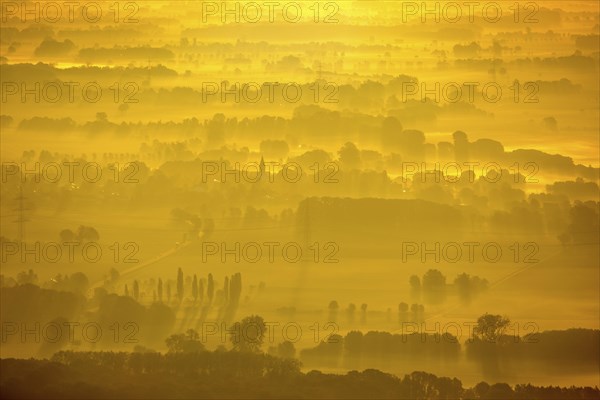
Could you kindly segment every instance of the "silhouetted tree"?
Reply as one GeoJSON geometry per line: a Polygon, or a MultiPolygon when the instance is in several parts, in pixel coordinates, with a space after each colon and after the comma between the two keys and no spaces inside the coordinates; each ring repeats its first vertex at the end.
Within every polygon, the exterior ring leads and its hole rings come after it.
{"type": "Polygon", "coordinates": [[[202,279],[199,280],[198,288],[198,292],[199,302],[202,303],[204,298],[204,280],[202,279]]]}
{"type": "Polygon", "coordinates": [[[329,315],[329,321],[332,322],[336,322],[337,320],[337,316],[339,308],[339,305],[337,301],[333,300],[329,303],[328,309],[329,311],[328,317],[329,315]]]}
{"type": "Polygon", "coordinates": [[[163,298],[163,283],[161,278],[159,278],[158,281],[157,293],[158,295],[158,299],[162,304],[163,298]]]}
{"type": "Polygon", "coordinates": [[[486,399],[501,400],[512,399],[514,394],[513,389],[506,383],[497,383],[490,386],[486,394],[486,399]]]}
{"type": "Polygon", "coordinates": [[[426,303],[434,304],[438,304],[442,303],[445,299],[446,293],[446,279],[444,275],[438,270],[434,269],[430,269],[423,275],[422,284],[423,292],[426,303]]]}
{"type": "Polygon", "coordinates": [[[139,299],[139,284],[137,280],[134,280],[133,287],[133,296],[136,301],[140,300],[139,299]]]}
{"type": "Polygon", "coordinates": [[[207,289],[207,296],[209,304],[211,304],[213,300],[214,294],[214,282],[213,277],[211,273],[210,272],[208,276],[207,289]]]}
{"type": "Polygon", "coordinates": [[[367,321],[367,304],[363,303],[361,306],[361,324],[365,325],[367,321]]]}
{"type": "Polygon", "coordinates": [[[509,326],[510,320],[506,317],[499,315],[494,315],[486,313],[478,318],[477,323],[473,330],[474,336],[481,340],[493,343],[496,343],[503,333],[504,329],[509,326]]]}
{"type": "Polygon", "coordinates": [[[266,326],[262,317],[255,315],[254,315],[243,318],[240,322],[237,322],[233,325],[232,330],[231,341],[235,350],[251,352],[259,352],[264,340],[265,330],[266,332],[266,326]]]}
{"type": "Polygon", "coordinates": [[[223,302],[226,303],[227,303],[229,296],[229,277],[226,276],[224,279],[223,294],[223,302]]]}
{"type": "Polygon", "coordinates": [[[31,268],[27,272],[23,271],[18,273],[16,280],[19,285],[28,284],[34,284],[34,285],[38,283],[38,277],[31,268]]]}
{"type": "Polygon", "coordinates": [[[503,348],[507,343],[507,338],[503,333],[505,329],[510,323],[509,319],[500,315],[494,315],[486,313],[478,318],[477,323],[473,330],[473,337],[466,342],[467,348],[467,356],[474,358],[480,362],[484,376],[497,376],[500,372],[500,360],[503,348]]]}
{"type": "Polygon", "coordinates": [[[190,328],[185,334],[175,334],[166,339],[166,344],[168,348],[169,353],[195,353],[204,351],[205,347],[204,346],[199,339],[199,335],[198,332],[190,328]]]}
{"type": "Polygon", "coordinates": [[[198,298],[198,282],[196,274],[194,274],[192,284],[192,295],[194,299],[194,302],[196,302],[198,298]]]}
{"type": "Polygon", "coordinates": [[[277,355],[282,358],[286,359],[290,359],[295,357],[296,350],[294,344],[291,342],[286,340],[278,345],[277,350],[277,355]]]}
{"type": "Polygon", "coordinates": [[[416,301],[420,300],[421,296],[421,282],[420,278],[416,275],[412,275],[409,279],[409,283],[411,288],[411,298],[416,301]]]}
{"type": "Polygon", "coordinates": [[[480,279],[478,276],[472,277],[465,273],[457,275],[454,281],[454,285],[457,291],[459,298],[462,302],[466,304],[470,303],[473,297],[477,295],[481,292],[487,289],[488,282],[484,279],[480,279]]]}
{"type": "Polygon", "coordinates": [[[487,382],[483,381],[475,385],[473,389],[478,398],[485,399],[490,388],[490,386],[487,382]]]}
{"type": "Polygon", "coordinates": [[[464,132],[460,131],[453,132],[453,138],[455,153],[455,161],[462,162],[469,161],[469,150],[468,148],[469,144],[467,136],[464,132]]]}
{"type": "Polygon", "coordinates": [[[340,162],[344,169],[351,170],[360,168],[361,159],[360,156],[360,152],[354,143],[348,142],[338,151],[340,162]]]}
{"type": "Polygon", "coordinates": [[[351,325],[354,324],[356,309],[356,308],[355,304],[351,303],[350,303],[346,311],[348,323],[351,325]]]}
{"type": "Polygon", "coordinates": [[[72,242],[76,240],[77,236],[75,232],[74,232],[70,229],[65,229],[61,231],[59,235],[62,242],[72,242]]]}
{"type": "Polygon", "coordinates": [[[98,241],[99,239],[99,235],[96,229],[92,227],[85,226],[81,225],[83,226],[79,226],[77,236],[79,240],[83,242],[94,241],[98,241]]]}
{"type": "Polygon", "coordinates": [[[228,302],[225,314],[225,321],[232,321],[238,308],[241,295],[242,286],[241,277],[241,273],[237,273],[233,275],[229,281],[229,289],[228,302]]]}
{"type": "Polygon", "coordinates": [[[183,300],[184,293],[184,289],[183,272],[181,268],[178,268],[177,279],[177,297],[179,301],[183,300]]]}
{"type": "Polygon", "coordinates": [[[399,321],[400,323],[409,321],[408,320],[408,314],[409,306],[406,302],[401,302],[398,307],[399,317],[398,315],[399,321]]]}

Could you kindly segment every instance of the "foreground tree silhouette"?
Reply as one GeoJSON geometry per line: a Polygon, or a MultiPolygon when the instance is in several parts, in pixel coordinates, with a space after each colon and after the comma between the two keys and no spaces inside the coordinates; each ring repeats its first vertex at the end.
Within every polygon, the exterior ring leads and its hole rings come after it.
{"type": "Polygon", "coordinates": [[[501,337],[505,328],[510,324],[510,320],[506,317],[499,315],[494,315],[486,313],[478,318],[477,323],[473,331],[475,337],[481,340],[493,343],[497,343],[501,337]]]}
{"type": "Polygon", "coordinates": [[[37,285],[38,283],[38,278],[37,274],[34,273],[32,269],[29,269],[28,272],[23,271],[18,273],[16,280],[17,280],[17,283],[22,285],[25,284],[32,284],[37,285]]]}
{"type": "Polygon", "coordinates": [[[210,398],[280,399],[284,398],[329,399],[426,399],[430,400],[467,399],[525,399],[596,400],[600,394],[598,388],[584,387],[537,387],[530,385],[517,385],[513,390],[509,385],[480,383],[473,389],[464,389],[460,380],[437,376],[429,373],[417,371],[406,375],[402,378],[373,369],[351,371],[344,375],[324,373],[315,370],[302,374],[298,361],[259,354],[222,351],[191,353],[159,353],[141,349],[134,353],[58,351],[50,360],[0,359],[1,376],[0,397],[4,399],[67,398],[118,398],[122,399],[165,398],[191,399],[210,398]]]}
{"type": "Polygon", "coordinates": [[[293,343],[287,340],[278,345],[277,350],[277,355],[282,358],[287,359],[291,359],[295,357],[296,351],[295,347],[293,343]]]}
{"type": "Polygon", "coordinates": [[[190,328],[185,334],[176,334],[172,335],[165,340],[169,353],[196,353],[201,352],[205,350],[204,346],[199,339],[199,335],[198,332],[190,328]]]}
{"type": "Polygon", "coordinates": [[[473,330],[473,337],[466,342],[467,348],[467,355],[480,361],[484,377],[495,378],[501,375],[500,366],[500,358],[502,354],[502,347],[508,343],[509,337],[502,334],[511,321],[509,319],[500,315],[494,315],[486,313],[478,318],[477,323],[473,330]]]}
{"type": "Polygon", "coordinates": [[[240,322],[235,323],[232,328],[231,340],[234,350],[246,352],[251,352],[258,353],[263,343],[266,329],[266,326],[263,318],[257,315],[254,315],[243,318],[240,322]]]}

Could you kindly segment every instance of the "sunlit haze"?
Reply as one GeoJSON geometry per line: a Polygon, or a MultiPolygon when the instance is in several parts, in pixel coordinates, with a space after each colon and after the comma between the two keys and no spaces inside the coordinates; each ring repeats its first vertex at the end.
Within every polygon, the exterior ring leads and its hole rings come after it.
{"type": "Polygon", "coordinates": [[[4,1],[0,1],[1,299],[0,398],[96,398],[517,399],[600,399],[600,38],[599,1],[4,1]]]}

